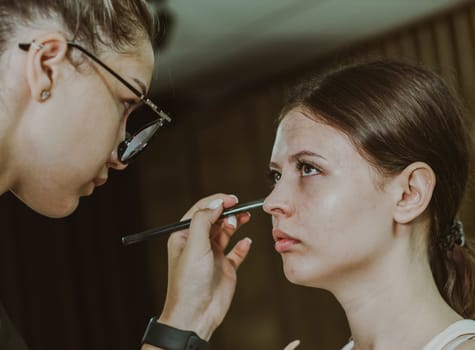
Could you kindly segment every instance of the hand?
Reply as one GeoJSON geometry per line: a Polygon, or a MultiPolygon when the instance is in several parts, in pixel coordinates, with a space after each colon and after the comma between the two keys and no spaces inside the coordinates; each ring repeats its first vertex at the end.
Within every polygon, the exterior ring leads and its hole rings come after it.
{"type": "Polygon", "coordinates": [[[225,250],[232,236],[241,225],[249,221],[250,215],[246,213],[224,219],[219,219],[223,209],[234,206],[237,202],[237,197],[228,195],[218,194],[203,199],[196,203],[185,215],[183,219],[193,218],[189,229],[171,234],[168,243],[168,289],[164,308],[159,321],[174,327],[186,330],[194,330],[202,339],[209,340],[213,332],[222,321],[230,305],[235,290],[237,269],[244,260],[250,250],[251,240],[247,238],[241,240],[225,255],[225,250]]]}

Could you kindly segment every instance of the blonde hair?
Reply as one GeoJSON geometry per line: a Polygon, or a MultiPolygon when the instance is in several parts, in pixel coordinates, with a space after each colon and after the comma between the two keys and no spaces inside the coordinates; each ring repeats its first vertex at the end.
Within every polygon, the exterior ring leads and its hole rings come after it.
{"type": "Polygon", "coordinates": [[[62,26],[65,32],[70,36],[68,39],[79,42],[83,45],[95,51],[104,46],[119,52],[134,46],[140,39],[147,38],[153,43],[156,32],[156,23],[145,0],[16,0],[0,0],[0,53],[4,52],[6,43],[10,40],[16,29],[21,26],[29,26],[40,20],[54,21],[62,26]]]}

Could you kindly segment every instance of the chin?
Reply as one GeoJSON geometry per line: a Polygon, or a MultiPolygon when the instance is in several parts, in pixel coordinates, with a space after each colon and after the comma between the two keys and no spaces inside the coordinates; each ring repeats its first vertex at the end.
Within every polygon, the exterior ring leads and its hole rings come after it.
{"type": "Polygon", "coordinates": [[[308,281],[297,274],[293,272],[290,272],[284,269],[284,274],[287,280],[293,284],[304,286],[309,286],[309,285],[308,281]]]}
{"type": "Polygon", "coordinates": [[[51,196],[48,198],[31,198],[25,195],[24,197],[13,191],[12,192],[15,196],[27,206],[37,213],[50,218],[63,218],[68,216],[72,214],[77,208],[79,204],[79,196],[73,196],[66,198],[51,198],[51,196]]]}
{"type": "Polygon", "coordinates": [[[77,208],[79,204],[79,196],[74,198],[56,202],[52,201],[47,206],[43,206],[35,208],[36,207],[30,207],[34,210],[40,214],[50,218],[63,218],[68,216],[72,214],[77,208]]]}
{"type": "Polygon", "coordinates": [[[79,204],[79,201],[75,201],[77,202],[73,205],[66,206],[54,208],[50,208],[50,207],[44,209],[42,208],[37,209],[33,208],[31,208],[40,214],[50,218],[54,218],[57,219],[66,217],[72,214],[77,208],[79,204]]]}
{"type": "Polygon", "coordinates": [[[306,284],[306,280],[302,275],[302,271],[301,271],[297,268],[296,268],[287,262],[287,264],[284,260],[283,271],[284,269],[284,274],[287,280],[292,283],[298,285],[302,285],[304,286],[308,284],[306,284]]]}
{"type": "Polygon", "coordinates": [[[320,288],[322,276],[319,276],[319,274],[308,266],[306,266],[304,262],[300,261],[297,263],[296,261],[284,260],[283,263],[283,271],[285,276],[287,280],[293,284],[308,287],[316,287],[320,288]]]}
{"type": "Polygon", "coordinates": [[[293,284],[306,287],[319,288],[323,288],[324,285],[320,279],[314,277],[304,276],[303,277],[301,273],[291,273],[284,270],[284,273],[288,281],[293,284]]]}

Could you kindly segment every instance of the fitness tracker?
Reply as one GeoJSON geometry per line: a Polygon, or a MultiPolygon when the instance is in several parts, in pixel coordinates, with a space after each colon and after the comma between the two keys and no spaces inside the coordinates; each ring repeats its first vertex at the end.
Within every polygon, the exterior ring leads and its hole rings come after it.
{"type": "Polygon", "coordinates": [[[142,344],[147,344],[167,350],[205,350],[208,343],[199,337],[195,332],[182,330],[163,324],[159,323],[157,317],[152,317],[149,322],[143,337],[142,340],[142,344]]]}

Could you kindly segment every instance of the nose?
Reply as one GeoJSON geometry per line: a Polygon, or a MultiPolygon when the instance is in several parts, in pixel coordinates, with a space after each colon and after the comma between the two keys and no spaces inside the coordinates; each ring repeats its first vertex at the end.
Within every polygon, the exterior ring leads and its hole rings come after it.
{"type": "Polygon", "coordinates": [[[288,190],[287,192],[281,182],[274,187],[272,191],[265,199],[263,206],[264,211],[274,217],[280,216],[281,217],[288,217],[292,215],[295,211],[291,201],[292,201],[292,197],[288,190]]]}

